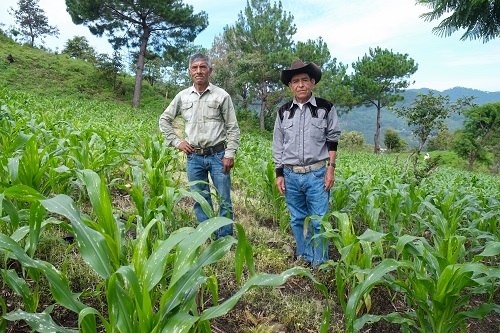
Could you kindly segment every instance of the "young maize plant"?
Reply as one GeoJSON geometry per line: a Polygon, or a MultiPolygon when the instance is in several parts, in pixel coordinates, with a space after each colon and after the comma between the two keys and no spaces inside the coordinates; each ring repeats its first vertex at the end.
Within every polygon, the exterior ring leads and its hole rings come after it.
{"type": "MultiPolygon", "coordinates": [[[[71,291],[67,279],[52,264],[30,258],[16,239],[0,233],[0,250],[6,257],[19,261],[22,266],[46,277],[53,297],[58,304],[78,314],[79,320],[78,332],[87,333],[97,333],[96,316],[100,320],[106,332],[134,333],[201,332],[211,332],[209,321],[230,311],[245,292],[256,286],[277,286],[283,284],[292,276],[299,275],[309,277],[328,300],[328,292],[325,286],[319,283],[308,269],[298,267],[287,270],[280,274],[257,274],[253,267],[252,249],[246,238],[243,227],[236,223],[237,238],[229,236],[210,242],[213,232],[223,226],[234,222],[226,218],[216,217],[199,224],[197,228],[187,227],[181,228],[152,242],[159,234],[153,231],[162,221],[152,219],[144,228],[140,227],[131,248],[131,259],[126,253],[124,232],[120,221],[115,218],[106,184],[98,174],[90,170],[82,170],[79,176],[86,189],[93,208],[94,220],[80,213],[72,199],[63,193],[47,200],[33,189],[25,190],[26,195],[50,213],[60,215],[70,221],[69,227],[74,234],[79,251],[87,263],[104,281],[103,293],[107,301],[107,314],[86,305],[79,299],[80,295],[71,291]],[[222,303],[218,302],[216,277],[208,274],[206,268],[220,260],[231,251],[235,244],[235,273],[237,282],[242,284],[241,289],[222,303]],[[197,300],[200,290],[207,290],[213,301],[213,306],[200,309],[197,300]],[[242,274],[246,264],[250,277],[243,283],[242,274]]],[[[58,326],[50,317],[51,307],[38,314],[32,305],[31,309],[18,310],[2,315],[5,320],[25,320],[36,332],[77,332],[77,330],[58,326]]],[[[6,273],[11,286],[23,296],[27,296],[22,278],[6,273]]],[[[326,333],[329,325],[330,307],[326,301],[320,332],[326,333]]],[[[38,208],[35,212],[40,222],[44,212],[38,208]]]]}

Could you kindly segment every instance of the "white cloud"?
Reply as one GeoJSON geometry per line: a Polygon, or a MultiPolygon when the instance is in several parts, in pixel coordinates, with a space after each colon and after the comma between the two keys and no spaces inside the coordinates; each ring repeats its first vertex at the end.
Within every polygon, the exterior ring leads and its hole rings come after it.
{"type": "MultiPolygon", "coordinates": [[[[415,0],[282,0],[283,9],[293,15],[297,30],[294,40],[299,41],[314,40],[321,36],[329,47],[331,55],[339,61],[349,65],[368,52],[370,48],[378,46],[400,53],[406,53],[419,64],[419,69],[412,79],[417,81],[414,87],[428,87],[438,90],[443,90],[457,86],[461,86],[488,91],[500,91],[500,38],[484,44],[480,41],[460,41],[461,33],[456,33],[449,37],[438,37],[432,33],[432,29],[440,21],[426,22],[418,16],[429,9],[415,4],[415,0]]],[[[46,13],[49,19],[49,24],[57,26],[61,32],[59,39],[46,38],[46,44],[49,48],[61,50],[67,40],[77,35],[85,36],[100,53],[111,53],[111,48],[106,39],[93,36],[85,26],[75,26],[65,8],[65,0],[40,0],[40,6],[46,13]]],[[[209,27],[199,35],[195,42],[209,48],[217,35],[221,34],[225,25],[232,25],[238,20],[238,15],[246,6],[248,0],[183,0],[193,6],[195,13],[204,10],[209,16],[209,27]]],[[[13,23],[13,18],[6,12],[9,7],[17,7],[17,0],[0,0],[0,22],[4,23],[4,29],[13,23]]]]}

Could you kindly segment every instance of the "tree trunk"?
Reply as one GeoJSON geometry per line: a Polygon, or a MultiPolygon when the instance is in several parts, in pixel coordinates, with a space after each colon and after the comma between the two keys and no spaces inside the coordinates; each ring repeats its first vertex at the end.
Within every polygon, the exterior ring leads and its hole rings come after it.
{"type": "Polygon", "coordinates": [[[145,61],[145,57],[148,41],[150,35],[150,31],[148,29],[144,29],[144,33],[141,39],[141,43],[140,50],[137,61],[136,71],[136,75],[134,91],[132,105],[132,107],[137,108],[140,106],[141,88],[142,87],[143,73],[145,61]]]}
{"type": "Polygon", "coordinates": [[[265,129],[265,117],[267,106],[267,85],[265,80],[263,80],[262,83],[262,100],[260,116],[260,130],[264,131],[265,129]]]}
{"type": "Polygon", "coordinates": [[[264,131],[265,129],[265,116],[266,104],[265,100],[263,100],[261,105],[260,118],[259,116],[260,122],[260,130],[264,131]]]}
{"type": "Polygon", "coordinates": [[[468,171],[471,172],[473,171],[473,165],[477,157],[478,156],[474,153],[471,153],[470,157],[469,155],[468,171]]]}
{"type": "Polygon", "coordinates": [[[376,131],[374,137],[374,152],[375,154],[379,154],[380,152],[380,138],[381,118],[381,107],[379,103],[377,106],[376,131]]]}

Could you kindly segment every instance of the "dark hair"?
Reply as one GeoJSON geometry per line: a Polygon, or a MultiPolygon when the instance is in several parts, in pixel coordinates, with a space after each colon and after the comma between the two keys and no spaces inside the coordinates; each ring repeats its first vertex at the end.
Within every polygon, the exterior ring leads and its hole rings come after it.
{"type": "Polygon", "coordinates": [[[208,66],[211,67],[211,66],[210,62],[209,57],[202,53],[197,53],[193,55],[192,55],[189,62],[189,66],[191,66],[192,63],[200,61],[204,61],[207,62],[208,66]]]}

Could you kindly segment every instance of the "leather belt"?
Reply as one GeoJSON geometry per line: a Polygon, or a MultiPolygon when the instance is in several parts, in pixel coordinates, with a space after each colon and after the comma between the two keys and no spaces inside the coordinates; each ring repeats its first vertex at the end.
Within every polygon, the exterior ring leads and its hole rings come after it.
{"type": "Polygon", "coordinates": [[[325,161],[320,161],[313,164],[306,166],[302,166],[284,165],[284,166],[289,169],[296,173],[307,173],[313,171],[319,170],[320,169],[326,165],[325,161]]]}
{"type": "Polygon", "coordinates": [[[221,142],[221,143],[214,145],[214,146],[202,148],[198,147],[193,147],[194,150],[193,153],[199,155],[209,155],[220,152],[226,148],[226,146],[225,142],[221,142]]]}

